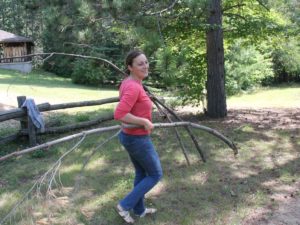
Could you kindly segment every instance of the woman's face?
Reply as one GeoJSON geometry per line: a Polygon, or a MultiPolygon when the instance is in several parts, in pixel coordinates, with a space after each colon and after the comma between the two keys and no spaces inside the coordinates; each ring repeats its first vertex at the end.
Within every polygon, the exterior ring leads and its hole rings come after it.
{"type": "Polygon", "coordinates": [[[140,55],[133,59],[132,65],[128,65],[128,68],[132,75],[136,78],[142,80],[148,76],[148,72],[149,66],[148,61],[145,55],[143,54],[140,55]]]}

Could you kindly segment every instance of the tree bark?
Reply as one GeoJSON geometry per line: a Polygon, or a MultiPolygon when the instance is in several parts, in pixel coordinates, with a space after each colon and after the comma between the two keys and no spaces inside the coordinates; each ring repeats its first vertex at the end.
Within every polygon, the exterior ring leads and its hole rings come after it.
{"type": "Polygon", "coordinates": [[[225,80],[224,57],[223,39],[222,22],[222,17],[221,0],[210,0],[208,19],[207,21],[210,26],[206,33],[207,59],[207,82],[206,86],[207,90],[207,112],[208,116],[215,118],[224,118],[227,114],[226,98],[225,89],[225,80]]]}

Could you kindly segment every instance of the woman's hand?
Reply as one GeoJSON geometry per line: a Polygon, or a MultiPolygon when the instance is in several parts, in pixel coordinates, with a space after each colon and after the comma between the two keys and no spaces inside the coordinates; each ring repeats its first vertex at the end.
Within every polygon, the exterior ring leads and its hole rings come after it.
{"type": "Polygon", "coordinates": [[[144,119],[144,124],[143,125],[145,130],[150,130],[150,131],[154,129],[154,126],[152,122],[147,119],[144,119]]]}
{"type": "Polygon", "coordinates": [[[123,122],[123,123],[130,124],[134,124],[138,125],[143,126],[145,130],[151,131],[154,127],[154,126],[150,120],[145,118],[135,116],[130,113],[127,113],[124,117],[119,120],[123,122]]]}

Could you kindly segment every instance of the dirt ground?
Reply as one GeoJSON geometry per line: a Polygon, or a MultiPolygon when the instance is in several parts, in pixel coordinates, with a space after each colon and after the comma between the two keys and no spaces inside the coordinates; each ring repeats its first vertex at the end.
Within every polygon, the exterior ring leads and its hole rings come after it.
{"type": "MultiPolygon", "coordinates": [[[[244,219],[243,224],[246,225],[300,225],[300,199],[299,195],[300,189],[300,181],[295,181],[293,185],[282,185],[276,181],[272,181],[265,185],[272,187],[276,187],[276,191],[271,194],[270,199],[278,203],[278,207],[275,207],[271,204],[264,208],[260,208],[253,210],[253,212],[244,219]]],[[[219,120],[217,119],[210,119],[206,117],[202,117],[205,121],[222,123],[228,125],[237,127],[246,124],[250,124],[255,127],[262,130],[268,129],[289,130],[292,138],[296,138],[299,137],[300,127],[300,108],[286,109],[269,109],[229,109],[227,118],[219,120]]],[[[178,112],[184,120],[199,120],[199,116],[197,117],[199,113],[199,109],[195,109],[188,107],[190,108],[178,108],[178,112]]]]}
{"type": "MultiPolygon", "coordinates": [[[[254,210],[252,214],[247,217],[244,221],[244,225],[300,225],[300,199],[299,195],[300,185],[300,181],[295,181],[295,184],[289,186],[276,183],[276,181],[273,181],[267,184],[271,187],[276,187],[276,191],[269,197],[273,200],[279,203],[279,207],[275,208],[270,205],[269,207],[254,210]]],[[[275,109],[243,110],[229,110],[229,117],[225,120],[229,123],[233,123],[237,122],[242,124],[244,122],[255,124],[258,128],[267,129],[279,129],[290,130],[291,138],[296,138],[298,135],[300,127],[300,108],[296,109],[275,109]]]]}

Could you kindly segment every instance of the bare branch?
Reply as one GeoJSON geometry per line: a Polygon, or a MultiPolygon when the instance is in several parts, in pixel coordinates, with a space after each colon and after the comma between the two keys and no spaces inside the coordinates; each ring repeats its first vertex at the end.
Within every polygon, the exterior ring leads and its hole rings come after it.
{"type": "MultiPolygon", "coordinates": [[[[176,136],[179,142],[184,156],[186,160],[188,165],[190,165],[190,163],[185,146],[179,134],[179,132],[177,128],[176,127],[174,128],[176,136]]],[[[169,115],[168,116],[167,112],[164,112],[164,111],[159,104],[155,101],[154,102],[154,103],[156,106],[160,114],[166,117],[167,120],[172,123],[173,122],[169,115]]]]}
{"type": "Polygon", "coordinates": [[[20,58],[30,57],[41,56],[47,56],[43,61],[47,60],[53,56],[54,55],[62,55],[66,56],[82,58],[87,59],[92,59],[100,61],[111,66],[114,70],[123,75],[126,76],[127,74],[116,66],[116,65],[109,61],[105,59],[98,57],[88,56],[75,54],[63,53],[54,52],[52,53],[38,53],[26,55],[24,55],[21,57],[17,57],[1,58],[1,60],[11,59],[20,58]]]}
{"type": "Polygon", "coordinates": [[[151,16],[156,15],[161,15],[163,13],[168,11],[172,9],[178,1],[179,0],[174,0],[168,7],[160,11],[151,13],[149,13],[145,14],[151,16]]]}
{"type": "Polygon", "coordinates": [[[222,15],[232,17],[237,17],[243,19],[244,21],[248,20],[246,18],[238,14],[232,13],[225,13],[222,15]]]}
{"type": "Polygon", "coordinates": [[[238,4],[230,6],[229,6],[223,9],[222,12],[224,12],[230,10],[234,8],[239,8],[244,6],[247,4],[238,4]]]}
{"type": "MultiPolygon", "coordinates": [[[[185,127],[193,142],[203,161],[203,162],[207,162],[206,161],[205,157],[201,148],[196,140],[196,139],[191,130],[189,127],[185,127]]],[[[152,96],[152,101],[155,102],[155,101],[166,109],[170,114],[174,116],[177,120],[182,121],[182,119],[172,110],[164,104],[156,97],[153,94],[152,96]]],[[[144,85],[144,89],[149,91],[147,87],[145,86],[144,85]]]]}
{"type": "Polygon", "coordinates": [[[157,23],[158,31],[160,35],[160,37],[162,41],[164,46],[166,47],[165,39],[164,39],[161,28],[160,19],[160,15],[157,15],[157,19],[156,17],[157,21],[157,23]]]}
{"type": "Polygon", "coordinates": [[[81,169],[78,179],[76,179],[74,190],[74,193],[76,193],[80,186],[80,181],[83,176],[83,173],[86,167],[91,159],[94,155],[100,148],[101,147],[107,143],[114,138],[118,136],[118,135],[121,131],[121,129],[118,131],[113,135],[101,143],[92,150],[92,152],[87,158],[84,162],[81,169]]]}
{"type": "MultiPolygon", "coordinates": [[[[83,137],[87,135],[98,133],[108,132],[109,131],[121,129],[123,127],[130,128],[134,128],[139,127],[141,126],[131,125],[114,125],[116,126],[112,126],[103,128],[98,128],[89,130],[79,133],[68,136],[52,141],[39,145],[19,151],[13,152],[4,156],[0,157],[0,162],[4,161],[10,158],[26,154],[35,151],[42,149],[48,148],[51,146],[71,140],[76,138],[83,137]]],[[[236,148],[235,144],[223,135],[217,131],[211,128],[205,126],[192,123],[191,122],[181,121],[182,122],[162,123],[154,123],[154,127],[157,128],[168,128],[173,127],[184,126],[191,127],[203,130],[215,136],[220,139],[224,142],[231,148],[233,149],[235,156],[238,152],[237,147],[236,148]]]]}
{"type": "Polygon", "coordinates": [[[268,11],[270,11],[270,9],[260,0],[256,0],[259,4],[260,5],[268,11]]]}
{"type": "Polygon", "coordinates": [[[85,138],[85,134],[70,150],[63,154],[49,170],[41,176],[25,194],[22,198],[12,209],[0,222],[0,224],[2,224],[8,220],[16,211],[19,206],[25,201],[26,201],[29,196],[33,191],[36,187],[37,189],[37,196],[41,195],[40,194],[41,186],[44,182],[49,174],[51,174],[51,178],[49,181],[48,190],[51,194],[51,186],[54,179],[55,174],[57,171],[60,165],[63,158],[71,152],[75,150],[81,144],[85,138]]]}

